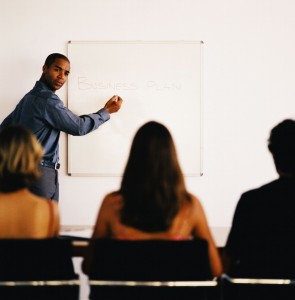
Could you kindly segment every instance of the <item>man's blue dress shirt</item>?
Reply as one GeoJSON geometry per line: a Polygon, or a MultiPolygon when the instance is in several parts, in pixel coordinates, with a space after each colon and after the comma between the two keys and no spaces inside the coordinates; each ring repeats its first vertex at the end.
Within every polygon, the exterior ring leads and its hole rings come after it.
{"type": "Polygon", "coordinates": [[[56,94],[47,87],[47,85],[40,81],[37,81],[33,89],[23,97],[12,113],[5,118],[1,125],[3,127],[13,124],[21,125],[31,130],[44,147],[45,151],[43,158],[46,161],[56,163],[59,158],[59,141],[60,131],[77,136],[82,136],[96,129],[110,118],[109,114],[104,108],[95,113],[78,116],[65,107],[63,103],[56,94]]]}

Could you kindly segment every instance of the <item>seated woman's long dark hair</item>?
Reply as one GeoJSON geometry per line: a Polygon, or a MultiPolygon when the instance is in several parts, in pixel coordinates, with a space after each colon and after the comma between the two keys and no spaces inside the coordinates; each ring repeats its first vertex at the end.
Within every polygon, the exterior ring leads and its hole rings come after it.
{"type": "Polygon", "coordinates": [[[185,187],[184,179],[177,157],[175,146],[171,135],[167,128],[159,123],[152,121],[142,126],[135,135],[132,145],[128,161],[124,172],[120,191],[124,200],[124,204],[121,213],[121,222],[126,225],[139,229],[146,232],[157,232],[164,231],[168,229],[184,201],[190,198],[185,187]]]}

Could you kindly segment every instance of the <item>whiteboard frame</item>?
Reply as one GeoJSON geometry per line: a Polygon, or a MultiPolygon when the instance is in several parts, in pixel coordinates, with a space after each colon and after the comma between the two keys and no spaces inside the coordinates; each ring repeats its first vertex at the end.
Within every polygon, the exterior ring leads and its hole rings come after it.
{"type": "MultiPolygon", "coordinates": [[[[204,42],[200,40],[136,40],[102,40],[98,41],[92,40],[93,41],[87,40],[77,40],[73,41],[68,41],[68,57],[71,62],[70,53],[70,46],[77,44],[139,44],[167,44],[171,43],[176,44],[200,44],[200,103],[199,101],[200,109],[200,152],[199,165],[200,163],[199,173],[188,174],[182,169],[184,177],[196,177],[203,176],[203,157],[204,153],[203,142],[203,123],[204,119],[203,112],[203,46],[204,42]]],[[[71,169],[71,165],[72,157],[70,149],[71,149],[71,136],[67,135],[68,168],[67,172],[69,176],[86,177],[122,177],[122,174],[97,173],[93,173],[73,172],[71,169]]],[[[70,104],[70,96],[71,80],[68,80],[68,108],[71,109],[70,104]]],[[[132,140],[130,140],[131,145],[132,140]]]]}

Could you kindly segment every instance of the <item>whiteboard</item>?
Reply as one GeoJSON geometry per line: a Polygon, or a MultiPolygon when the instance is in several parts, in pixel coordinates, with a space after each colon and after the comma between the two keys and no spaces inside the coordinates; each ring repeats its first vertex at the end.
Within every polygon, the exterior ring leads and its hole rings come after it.
{"type": "Polygon", "coordinates": [[[181,167],[185,176],[202,176],[202,41],[69,41],[68,46],[68,57],[71,63],[71,70],[68,82],[68,108],[78,115],[96,112],[103,107],[106,101],[114,95],[120,95],[123,99],[123,104],[119,112],[112,114],[110,120],[103,124],[95,131],[82,137],[68,136],[68,174],[75,176],[121,176],[124,170],[133,138],[138,128],[148,121],[154,120],[164,124],[172,134],[176,147],[181,167]]]}

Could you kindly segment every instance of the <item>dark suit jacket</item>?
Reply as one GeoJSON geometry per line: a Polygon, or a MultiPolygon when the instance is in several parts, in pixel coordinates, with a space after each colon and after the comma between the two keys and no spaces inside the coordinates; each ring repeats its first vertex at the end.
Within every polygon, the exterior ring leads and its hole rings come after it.
{"type": "Polygon", "coordinates": [[[230,257],[233,263],[233,267],[231,271],[233,276],[246,277],[285,278],[290,277],[295,278],[295,177],[291,178],[280,178],[261,187],[244,193],[239,201],[235,212],[231,230],[226,245],[226,252],[230,257]]]}

